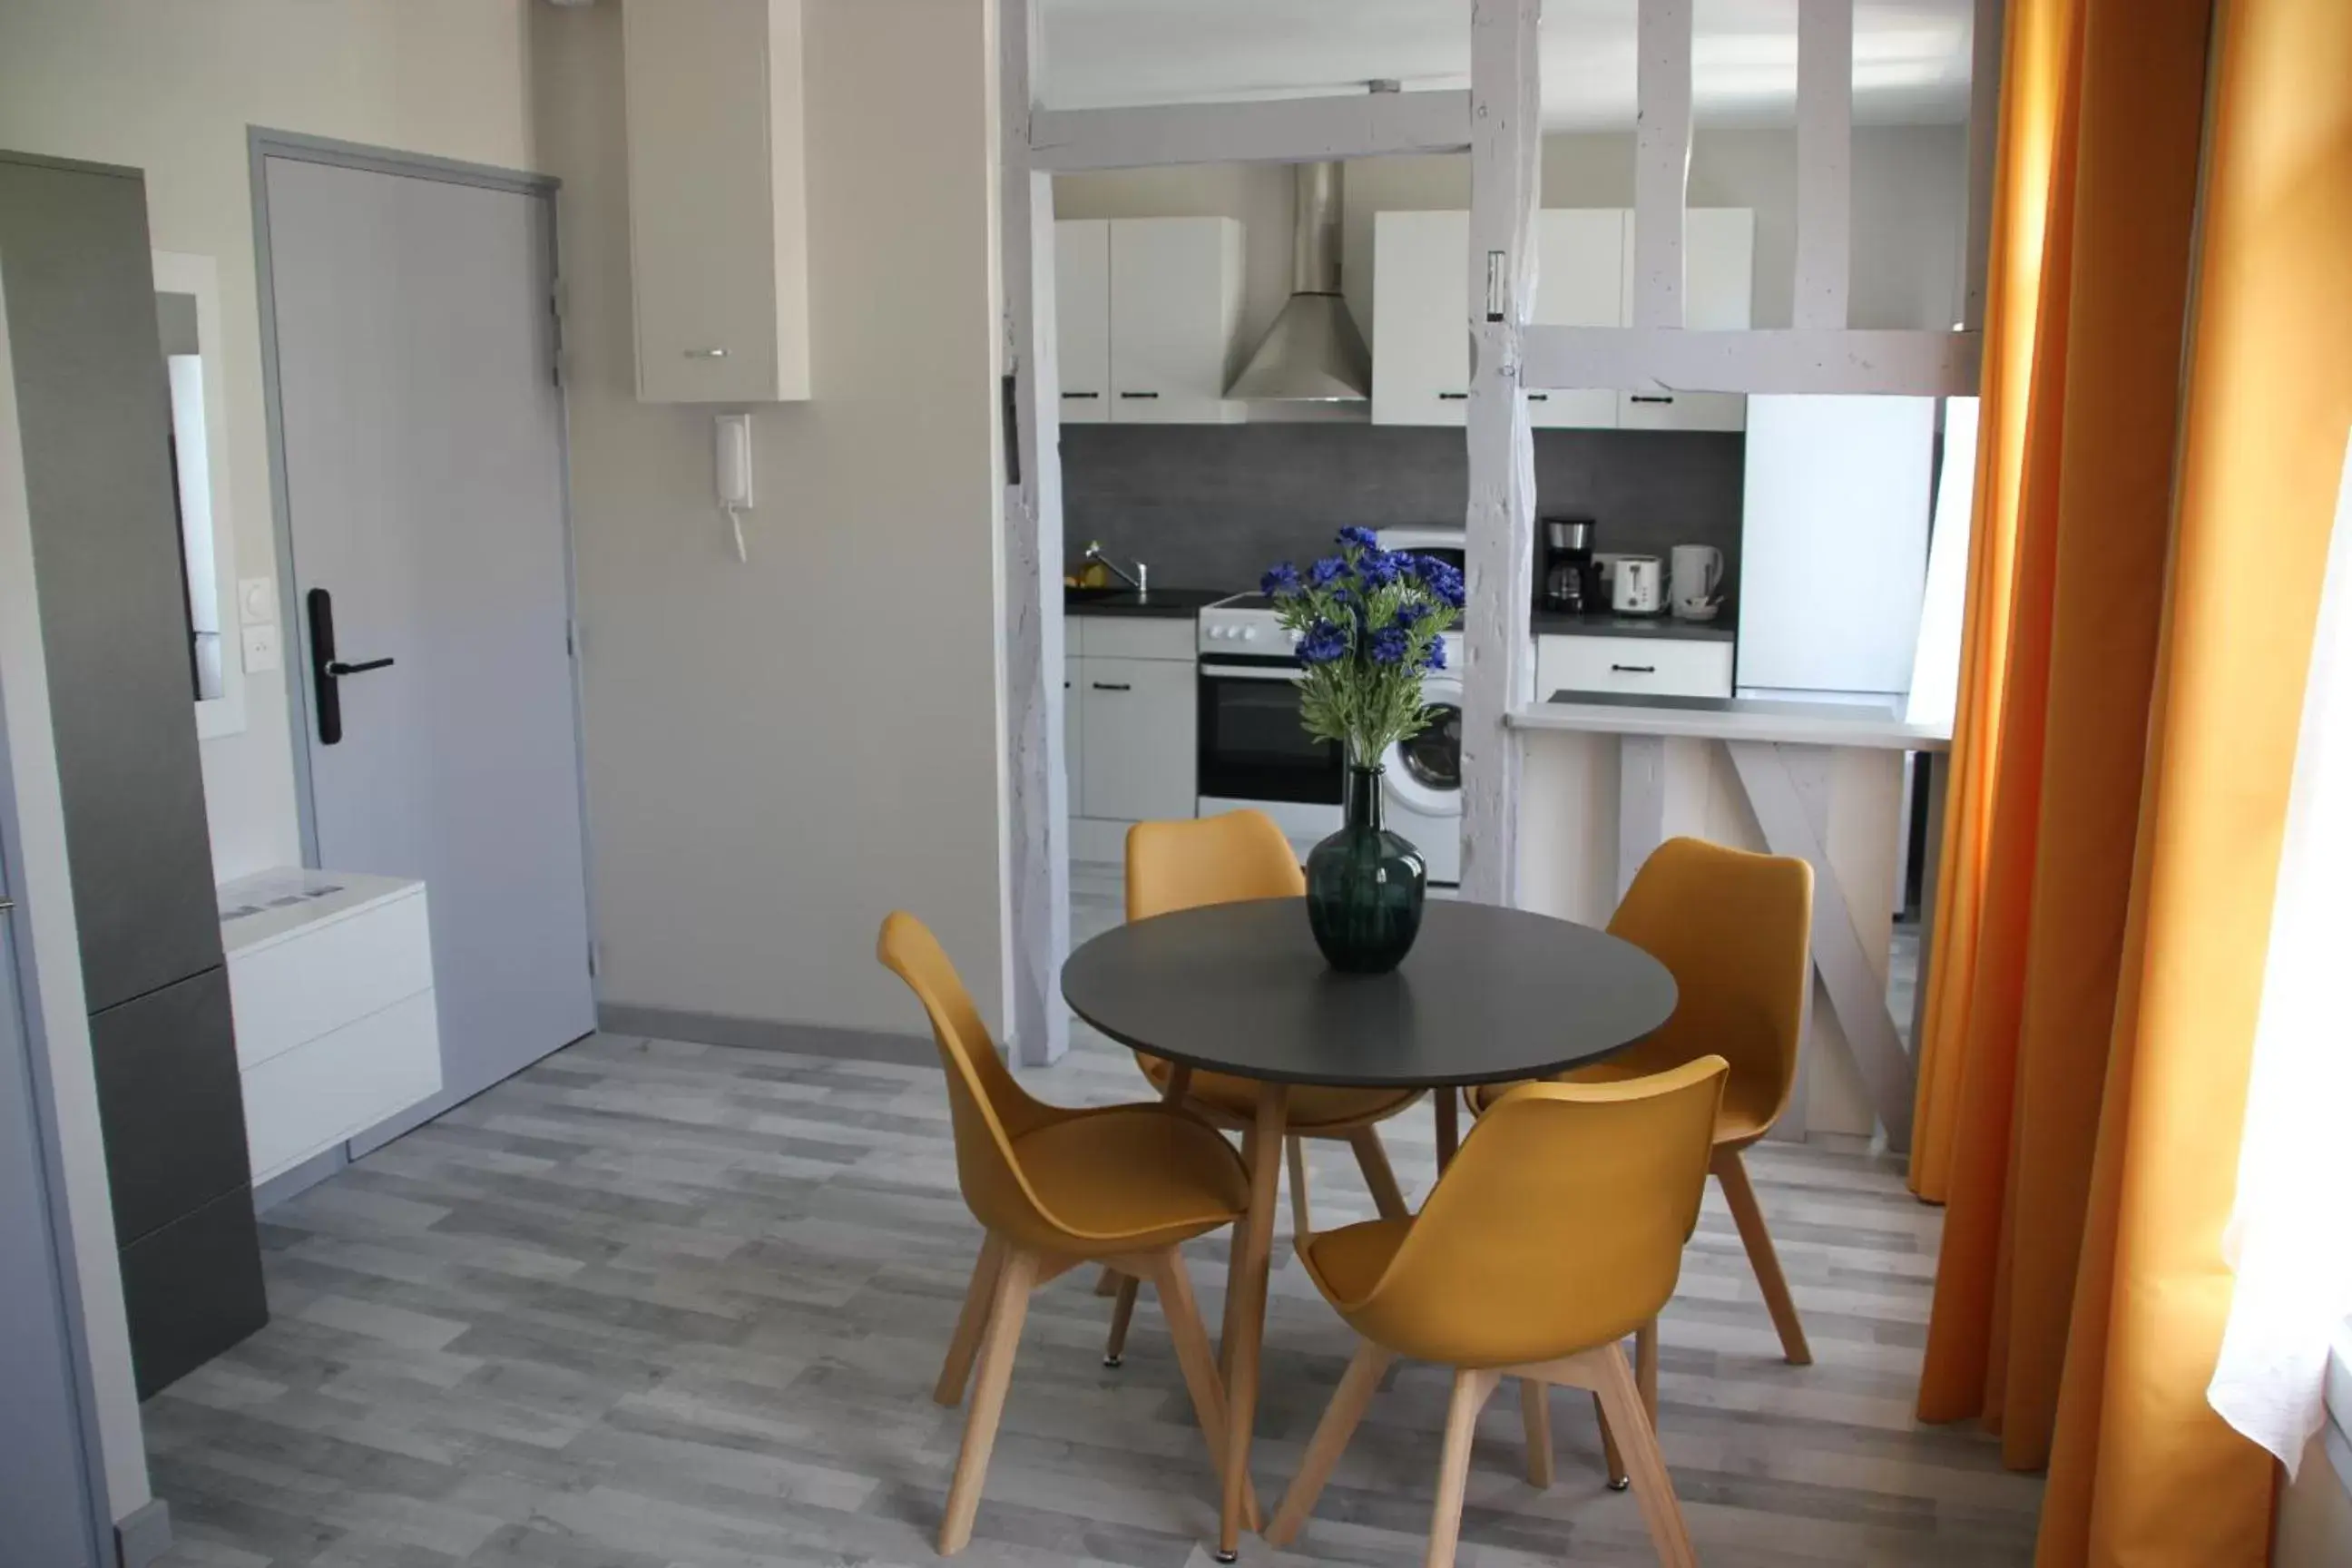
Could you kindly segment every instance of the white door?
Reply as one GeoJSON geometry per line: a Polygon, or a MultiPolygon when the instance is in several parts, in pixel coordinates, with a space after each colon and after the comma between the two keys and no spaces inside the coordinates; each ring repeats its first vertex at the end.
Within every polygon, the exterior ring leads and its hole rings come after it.
{"type": "MultiPolygon", "coordinates": [[[[1534,323],[1546,325],[1610,327],[1620,325],[1628,214],[1616,208],[1568,208],[1538,211],[1536,233],[1538,257],[1538,292],[1530,313],[1534,323]]],[[[1530,425],[1539,427],[1616,427],[1619,404],[1613,389],[1538,390],[1528,394],[1530,425]]]]}
{"type": "MultiPolygon", "coordinates": [[[[1685,238],[1685,329],[1697,331],[1746,331],[1751,326],[1754,220],[1751,208],[1697,208],[1687,211],[1685,238]]],[[[1719,393],[1620,393],[1618,424],[1626,428],[1736,431],[1746,427],[1746,399],[1742,395],[1719,393]]],[[[1635,267],[1633,258],[1633,223],[1624,223],[1622,322],[1632,323],[1635,267]]]]}
{"type": "Polygon", "coordinates": [[[1105,422],[1109,418],[1110,363],[1110,222],[1102,218],[1057,221],[1055,267],[1056,329],[1061,419],[1064,424],[1105,422]]]}
{"type": "Polygon", "coordinates": [[[287,494],[300,632],[313,820],[323,868],[421,877],[428,886],[444,1068],[442,1095],[354,1144],[370,1148],[591,1031],[594,1026],[571,645],[561,396],[554,384],[550,204],[543,195],[273,157],[267,163],[268,219],[287,494]],[[322,596],[331,614],[333,656],[342,666],[385,665],[337,677],[320,673],[311,631],[322,596]]]}
{"type": "Polygon", "coordinates": [[[1230,218],[1119,219],[1110,223],[1110,366],[1114,392],[1109,416],[1117,423],[1234,423],[1245,417],[1246,405],[1223,397],[1240,314],[1241,226],[1230,218]]]}

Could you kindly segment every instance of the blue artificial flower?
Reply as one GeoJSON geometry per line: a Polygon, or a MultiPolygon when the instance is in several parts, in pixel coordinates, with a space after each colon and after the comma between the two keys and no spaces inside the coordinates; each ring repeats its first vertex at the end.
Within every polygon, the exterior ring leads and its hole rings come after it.
{"type": "Polygon", "coordinates": [[[1411,637],[1401,627],[1390,626],[1373,633],[1370,644],[1370,654],[1375,662],[1384,665],[1394,665],[1403,662],[1409,651],[1411,637]]]}
{"type": "Polygon", "coordinates": [[[1446,667],[1446,657],[1444,642],[1442,637],[1433,641],[1423,660],[1422,667],[1424,670],[1444,670],[1446,667]]]}
{"type": "Polygon", "coordinates": [[[1350,526],[1340,529],[1337,536],[1338,542],[1343,546],[1355,546],[1369,550],[1377,548],[1377,535],[1373,530],[1360,526],[1350,526]]]}
{"type": "Polygon", "coordinates": [[[1307,632],[1297,646],[1297,656],[1300,663],[1306,665],[1328,664],[1346,658],[1350,649],[1350,639],[1339,627],[1328,621],[1318,620],[1307,632]]]}
{"type": "Polygon", "coordinates": [[[1433,614],[1433,609],[1426,600],[1418,598],[1408,598],[1400,603],[1396,611],[1396,623],[1409,628],[1433,614]]]}
{"type": "Polygon", "coordinates": [[[1284,562],[1271,568],[1261,578],[1261,591],[1270,598],[1282,598],[1295,595],[1302,589],[1300,574],[1294,563],[1284,562]]]}
{"type": "Polygon", "coordinates": [[[1308,581],[1315,588],[1328,587],[1348,572],[1348,563],[1342,557],[1328,556],[1317,560],[1309,569],[1308,581]]]}
{"type": "Polygon", "coordinates": [[[1417,563],[1416,574],[1424,586],[1442,602],[1453,608],[1459,609],[1465,605],[1466,595],[1462,573],[1436,557],[1422,556],[1417,563]]]}
{"type": "Polygon", "coordinates": [[[1401,574],[1404,563],[1398,554],[1375,550],[1360,556],[1356,568],[1367,587],[1375,588],[1385,586],[1396,581],[1401,574]]]}

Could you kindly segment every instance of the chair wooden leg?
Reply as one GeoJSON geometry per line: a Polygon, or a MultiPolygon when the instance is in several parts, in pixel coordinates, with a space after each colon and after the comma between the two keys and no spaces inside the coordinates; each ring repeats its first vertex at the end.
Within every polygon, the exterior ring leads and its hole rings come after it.
{"type": "Polygon", "coordinates": [[[1488,1369],[1463,1369],[1456,1371],[1444,1435],[1438,1487],[1425,1560],[1425,1568],[1451,1568],[1454,1561],[1475,1428],[1478,1414],[1499,1383],[1501,1373],[1488,1369]]]}
{"type": "Polygon", "coordinates": [[[1622,1491],[1630,1488],[1631,1482],[1616,1436],[1603,1404],[1597,1393],[1593,1397],[1594,1412],[1602,1440],[1607,1483],[1611,1490],[1622,1491]]]}
{"type": "Polygon", "coordinates": [[[1659,1344],[1657,1320],[1652,1319],[1642,1326],[1636,1335],[1635,1377],[1645,1412],[1654,1431],[1658,1424],[1658,1408],[1659,1344]]]}
{"type": "Polygon", "coordinates": [[[971,1406],[940,1526],[938,1549],[942,1556],[955,1553],[969,1543],[1029,1300],[1039,1261],[1035,1254],[1008,1247],[997,1279],[971,1406]]]}
{"type": "Polygon", "coordinates": [[[1521,1378],[1520,1385],[1523,1422],[1526,1436],[1526,1460],[1528,1483],[1538,1489],[1549,1489],[1555,1480],[1553,1445],[1550,1422],[1549,1385],[1532,1378],[1521,1378]]]}
{"type": "Polygon", "coordinates": [[[1097,1278],[1093,1289],[1095,1296],[1104,1298],[1115,1297],[1118,1292],[1122,1277],[1117,1269],[1105,1266],[1097,1278]]]}
{"type": "Polygon", "coordinates": [[[1004,1260],[1004,1246],[992,1233],[986,1237],[973,1270],[966,1298],[950,1343],[934,1393],[935,1403],[950,1407],[961,1403],[988,1319],[990,1306],[1004,1260]]]}
{"type": "Polygon", "coordinates": [[[1738,1149],[1717,1148],[1710,1164],[1720,1184],[1790,1363],[1800,1365],[1811,1364],[1812,1357],[1753,1187],[1738,1149]]]}
{"type": "Polygon", "coordinates": [[[1633,1489],[1664,1568],[1697,1568],[1695,1552],[1654,1433],[1643,1413],[1639,1388],[1618,1346],[1612,1343],[1587,1352],[1578,1360],[1594,1374],[1597,1393],[1620,1436],[1633,1483],[1633,1489]]]}
{"type": "MultiPolygon", "coordinates": [[[[1221,1485],[1223,1475],[1228,1418],[1223,1385],[1217,1373],[1215,1362],[1181,1254],[1172,1247],[1162,1255],[1152,1275],[1177,1359],[1221,1485]]],[[[1244,1477],[1244,1499],[1249,1530],[1262,1529],[1263,1517],[1255,1492],[1244,1477]]]]}
{"type": "Polygon", "coordinates": [[[1110,1369],[1121,1365],[1124,1347],[1139,1289],[1139,1281],[1131,1276],[1123,1276],[1119,1280],[1103,1364],[1110,1369]]]}
{"type": "Polygon", "coordinates": [[[1376,1129],[1367,1126],[1349,1133],[1349,1140],[1380,1217],[1385,1219],[1403,1219],[1411,1214],[1376,1129]]]}
{"type": "Polygon", "coordinates": [[[1302,1246],[1312,1233],[1303,1140],[1296,1135],[1286,1138],[1290,1201],[1295,1241],[1302,1246]]]}
{"type": "Polygon", "coordinates": [[[1393,1357],[1392,1353],[1367,1340],[1359,1346],[1306,1450],[1299,1471],[1283,1499],[1272,1523],[1264,1533],[1267,1542],[1277,1548],[1286,1547],[1296,1538],[1336,1466],[1393,1357]]]}

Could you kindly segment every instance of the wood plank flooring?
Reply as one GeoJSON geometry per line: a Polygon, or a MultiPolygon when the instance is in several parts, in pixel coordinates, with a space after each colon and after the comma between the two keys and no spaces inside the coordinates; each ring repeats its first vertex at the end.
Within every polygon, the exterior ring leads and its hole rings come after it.
{"type": "MultiPolygon", "coordinates": [[[[979,1240],[959,1196],[939,1070],[602,1037],[571,1047],[264,1215],[272,1324],[146,1405],[155,1489],[172,1507],[177,1568],[670,1568],[927,1563],[961,1420],[928,1399],[979,1240]]],[[[1905,1194],[1896,1165],[1857,1151],[1765,1144],[1750,1157],[1819,1363],[1785,1366],[1720,1198],[1712,1191],[1663,1333],[1663,1442],[1703,1562],[1708,1564],[2002,1564],[2029,1563],[2040,1484],[2001,1472],[1992,1443],[1970,1430],[1919,1429],[1910,1416],[1938,1221],[1905,1194]]],[[[1207,1564],[1216,1494],[1157,1308],[1146,1298],[1119,1371],[1098,1361],[1109,1309],[1081,1271],[1048,1288],[1034,1304],[973,1543],[961,1560],[976,1567],[1207,1564]]],[[[1493,1400],[1478,1428],[1461,1557],[1472,1568],[1652,1563],[1634,1500],[1605,1491],[1587,1404],[1558,1394],[1559,1482],[1538,1493],[1523,1479],[1517,1397],[1493,1400]]],[[[1416,1564],[1428,1522],[1448,1376],[1410,1364],[1392,1373],[1298,1542],[1286,1553],[1245,1536],[1244,1563],[1416,1564]]],[[[1286,1216],[1280,1226],[1255,1470],[1262,1496],[1280,1497],[1352,1347],[1291,1257],[1286,1216]]],[[[1041,1096],[1074,1104],[1138,1098],[1144,1086],[1124,1053],[1084,1037],[1063,1065],[1028,1079],[1041,1096]]],[[[1318,1226],[1371,1214],[1344,1144],[1309,1145],[1318,1226]]],[[[1398,1174],[1417,1199],[1433,1170],[1426,1110],[1388,1126],[1398,1174]]],[[[1223,1238],[1192,1248],[1192,1277],[1211,1323],[1219,1318],[1223,1238]]]]}

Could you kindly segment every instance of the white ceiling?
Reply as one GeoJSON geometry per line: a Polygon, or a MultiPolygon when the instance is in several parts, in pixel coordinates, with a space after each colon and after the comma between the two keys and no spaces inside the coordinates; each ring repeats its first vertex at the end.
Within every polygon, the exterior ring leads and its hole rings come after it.
{"type": "MultiPolygon", "coordinates": [[[[1397,79],[1408,89],[1467,86],[1469,0],[1039,0],[1045,36],[1044,102],[1057,108],[1237,100],[1359,90],[1369,79],[1397,79]]],[[[1871,123],[1957,122],[1965,120],[1970,60],[1972,0],[1856,0],[1854,118],[1871,123]]],[[[1791,123],[1796,81],[1797,0],[1695,0],[1695,110],[1700,123],[1744,125],[1791,123]]],[[[1627,129],[1634,122],[1636,0],[1546,0],[1542,44],[1545,121],[1553,129],[1627,129]]]]}

